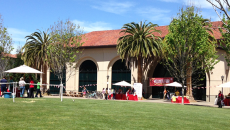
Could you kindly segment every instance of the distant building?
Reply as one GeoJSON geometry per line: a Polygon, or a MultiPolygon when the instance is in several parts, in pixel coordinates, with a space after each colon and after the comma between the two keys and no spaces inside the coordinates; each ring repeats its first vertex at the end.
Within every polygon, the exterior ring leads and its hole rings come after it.
{"type": "MultiPolygon", "coordinates": [[[[107,87],[107,79],[108,81],[108,87],[111,88],[117,87],[111,84],[124,80],[132,84],[137,82],[137,68],[133,68],[129,69],[126,67],[125,62],[121,60],[119,54],[118,56],[116,47],[117,43],[117,39],[122,35],[118,33],[122,30],[119,30],[96,31],[85,34],[85,42],[82,47],[83,51],[82,56],[76,65],[76,74],[67,81],[65,86],[67,91],[81,91],[84,86],[89,90],[96,90],[101,91],[102,89],[107,87]]],[[[206,74],[206,80],[202,84],[204,85],[195,87],[193,91],[195,95],[195,99],[204,100],[209,101],[209,94],[210,96],[210,101],[214,101],[215,97],[218,93],[218,90],[222,89],[215,86],[222,84],[221,76],[223,75],[225,77],[224,82],[230,81],[229,74],[229,69],[226,62],[224,58],[225,52],[219,47],[215,49],[217,49],[219,56],[218,60],[221,60],[210,73],[206,74]]],[[[143,86],[145,93],[145,98],[149,98],[156,97],[156,98],[163,97],[163,87],[151,86],[149,84],[149,78],[155,78],[159,77],[162,78],[170,76],[166,69],[161,65],[155,62],[146,70],[143,76],[143,86]]],[[[221,38],[221,35],[217,27],[223,24],[219,21],[217,22],[212,22],[213,26],[212,28],[214,36],[217,40],[221,38]]],[[[155,29],[161,30],[162,34],[154,34],[164,38],[168,34],[168,30],[167,26],[160,26],[155,29]]],[[[58,83],[58,81],[53,74],[48,72],[47,77],[47,81],[52,84],[58,83]]],[[[225,95],[230,92],[230,88],[224,88],[224,93],[225,95]]],[[[175,87],[170,90],[174,91],[175,87]]],[[[54,87],[49,89],[55,89],[54,87]]]]}

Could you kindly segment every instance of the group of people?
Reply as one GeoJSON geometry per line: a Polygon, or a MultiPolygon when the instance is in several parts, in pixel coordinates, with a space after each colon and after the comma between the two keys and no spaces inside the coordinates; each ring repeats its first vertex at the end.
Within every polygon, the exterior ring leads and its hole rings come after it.
{"type": "MultiPolygon", "coordinates": [[[[117,91],[116,88],[112,89],[108,88],[105,89],[105,88],[102,89],[103,99],[108,100],[106,99],[111,99],[111,95],[113,94],[113,98],[115,101],[116,97],[116,94],[123,94],[122,90],[120,87],[117,91]]],[[[125,94],[126,94],[127,99],[128,101],[128,94],[135,94],[135,92],[136,92],[134,88],[132,90],[129,88],[128,88],[125,94]]]]}
{"type": "MultiPolygon", "coordinates": [[[[7,88],[9,92],[13,92],[13,84],[9,84],[8,86],[10,87],[7,87],[7,84],[3,84],[8,82],[5,76],[4,75],[3,79],[0,80],[1,86],[1,92],[7,92],[7,88]]],[[[12,77],[10,77],[10,83],[14,82],[13,81],[12,77]]],[[[2,95],[2,94],[1,93],[1,95],[2,95]]]]}
{"type": "MultiPolygon", "coordinates": [[[[11,82],[14,82],[12,77],[10,77],[10,81],[8,86],[7,82],[8,83],[6,79],[6,77],[2,77],[4,78],[1,80],[0,79],[1,87],[1,97],[5,91],[6,93],[8,89],[9,92],[13,92],[13,83],[11,82]]],[[[30,98],[34,98],[34,90],[35,84],[33,79],[30,75],[28,82],[29,82],[29,88],[27,90],[27,97],[30,98]]],[[[25,82],[23,77],[21,77],[19,82],[20,92],[20,97],[23,97],[25,90],[25,88],[26,82],[25,82]]],[[[39,79],[36,85],[37,92],[35,97],[39,97],[38,96],[39,93],[41,98],[42,97],[40,89],[40,81],[39,79]]]]}
{"type": "MultiPolygon", "coordinates": [[[[163,100],[164,98],[165,100],[166,96],[169,101],[171,98],[170,91],[168,90],[166,90],[166,87],[163,92],[164,93],[163,100]]],[[[179,90],[177,90],[174,94],[174,96],[182,96],[182,90],[180,93],[179,90]]]]}
{"type": "Polygon", "coordinates": [[[165,89],[164,90],[163,94],[164,92],[163,100],[164,98],[165,100],[166,96],[169,101],[171,96],[170,94],[170,91],[165,89]]]}

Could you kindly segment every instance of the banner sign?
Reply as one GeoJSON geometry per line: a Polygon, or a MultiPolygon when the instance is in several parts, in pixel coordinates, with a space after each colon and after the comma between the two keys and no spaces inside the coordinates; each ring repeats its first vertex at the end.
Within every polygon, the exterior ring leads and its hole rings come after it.
{"type": "Polygon", "coordinates": [[[149,86],[164,86],[166,84],[174,82],[173,81],[173,77],[166,77],[162,78],[149,78],[149,86]]]}

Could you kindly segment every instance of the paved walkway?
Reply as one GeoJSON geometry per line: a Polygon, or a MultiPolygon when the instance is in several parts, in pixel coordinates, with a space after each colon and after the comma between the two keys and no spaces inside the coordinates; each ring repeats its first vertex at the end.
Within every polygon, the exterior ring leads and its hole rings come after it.
{"type": "MultiPolygon", "coordinates": [[[[200,106],[211,107],[215,107],[217,108],[218,106],[211,102],[209,102],[198,100],[199,101],[188,103],[190,104],[184,104],[187,105],[200,106]]],[[[151,98],[153,99],[146,99],[137,101],[140,102],[144,102],[157,103],[161,103],[174,104],[170,102],[172,101],[166,100],[155,98],[151,98]]],[[[88,98],[79,97],[75,97],[63,96],[63,98],[76,99],[86,99],[88,98]]],[[[61,98],[58,96],[42,96],[45,98],[61,98]]],[[[223,108],[230,109],[230,106],[223,106],[223,108]]],[[[119,101],[128,101],[126,100],[116,100],[119,101]]],[[[102,100],[100,99],[91,99],[94,100],[102,100]]],[[[177,104],[176,102],[175,104],[177,104]]],[[[178,105],[180,105],[179,103],[178,105]]]]}

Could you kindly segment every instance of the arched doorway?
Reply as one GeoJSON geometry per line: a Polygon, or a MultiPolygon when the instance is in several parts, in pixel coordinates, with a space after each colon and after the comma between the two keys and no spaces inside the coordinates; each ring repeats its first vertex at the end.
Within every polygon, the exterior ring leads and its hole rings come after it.
{"type": "MultiPolygon", "coordinates": [[[[131,70],[127,68],[129,67],[126,66],[126,62],[124,59],[123,62],[120,58],[120,60],[118,60],[113,64],[112,69],[112,84],[118,82],[123,81],[123,80],[129,83],[131,83],[131,70]]],[[[119,86],[112,85],[112,89],[116,88],[117,91],[120,87],[121,88],[123,93],[125,92],[127,88],[126,88],[119,86]]]]}
{"type": "Polygon", "coordinates": [[[193,87],[192,92],[193,96],[195,100],[202,100],[206,101],[206,74],[204,70],[198,70],[194,72],[192,76],[192,83],[193,81],[192,89],[193,87]]]}
{"type": "MultiPolygon", "coordinates": [[[[206,75],[204,70],[197,70],[197,71],[193,73],[192,78],[192,85],[193,91],[192,89],[193,96],[195,100],[206,100],[206,81],[206,75]]],[[[159,77],[172,77],[165,67],[161,64],[159,63],[156,67],[152,77],[156,78],[159,77]]],[[[158,87],[156,86],[152,87],[152,98],[163,98],[163,93],[164,87],[160,86],[158,87]]],[[[172,93],[173,93],[177,90],[181,91],[182,88],[168,87],[167,86],[167,90],[168,90],[172,93]]],[[[184,90],[184,94],[186,94],[186,87],[184,90]]],[[[174,76],[174,81],[178,81],[177,80],[174,76]]],[[[185,83],[186,85],[186,80],[185,83]]]]}
{"type": "Polygon", "coordinates": [[[83,88],[83,86],[86,86],[87,90],[92,91],[98,90],[97,89],[97,68],[96,64],[92,61],[91,60],[87,60],[85,61],[80,65],[79,72],[79,92],[81,92],[83,88]]]}
{"type": "MultiPolygon", "coordinates": [[[[172,77],[168,71],[167,70],[162,64],[158,63],[158,65],[156,67],[152,76],[154,78],[159,78],[168,77],[172,77]]],[[[163,94],[164,88],[163,86],[153,86],[152,89],[152,98],[163,98],[163,94]]],[[[173,92],[175,91],[174,89],[176,88],[172,87],[168,87],[167,90],[171,91],[169,92],[173,92]]]]}
{"type": "MultiPolygon", "coordinates": [[[[60,80],[58,79],[58,75],[57,77],[51,70],[50,75],[50,84],[54,84],[56,86],[50,86],[50,94],[59,94],[60,90],[60,88],[56,87],[60,84],[60,80]]],[[[64,86],[66,85],[66,69],[64,69],[63,72],[63,77],[62,82],[64,86]]],[[[65,87],[63,88],[63,92],[65,92],[65,87]]]]}

